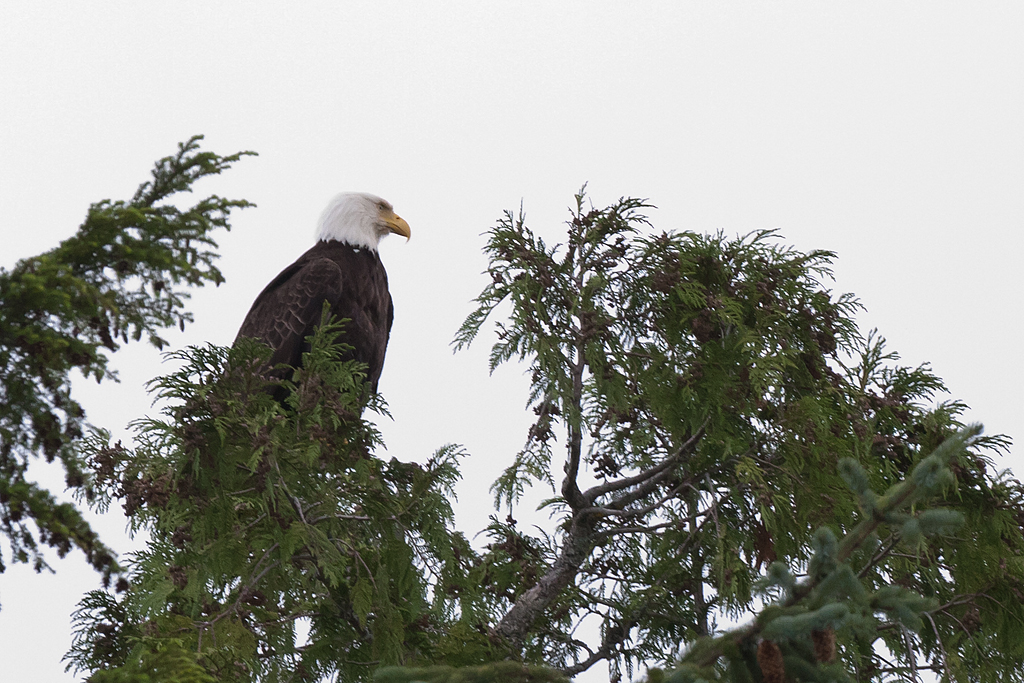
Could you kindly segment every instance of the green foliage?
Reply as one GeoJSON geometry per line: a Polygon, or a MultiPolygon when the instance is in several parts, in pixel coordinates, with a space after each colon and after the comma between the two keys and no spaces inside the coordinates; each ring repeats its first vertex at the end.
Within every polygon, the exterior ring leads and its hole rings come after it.
{"type": "Polygon", "coordinates": [[[102,505],[120,498],[134,529],[150,532],[148,547],[129,560],[130,588],[119,598],[99,590],[89,595],[75,614],[76,637],[69,666],[112,676],[136,669],[171,643],[197,654],[197,662],[216,680],[315,680],[337,672],[341,680],[365,680],[377,666],[429,658],[446,610],[442,594],[432,603],[430,588],[456,570],[455,549],[469,545],[450,533],[452,486],[457,478],[457,448],[443,448],[423,467],[373,457],[379,435],[361,418],[364,374],[358,363],[341,361],[344,347],[336,342],[342,326],[324,319],[299,370],[285,384],[289,391],[285,406],[274,400],[266,362],[270,351],[256,342],[241,342],[232,349],[207,346],[170,354],[183,368],[152,383],[158,398],[165,406],[163,419],[142,419],[135,424],[137,446],[129,450],[98,432],[84,443],[84,452],[96,473],[95,489],[109,493],[102,505]],[[297,621],[309,623],[308,643],[297,642],[297,621]]]}
{"type": "MultiPolygon", "coordinates": [[[[129,202],[104,200],[91,206],[77,233],[46,253],[19,261],[10,271],[0,269],[0,527],[10,543],[10,558],[15,562],[30,562],[38,572],[47,566],[39,544],[51,545],[62,558],[75,546],[84,552],[89,562],[108,579],[117,568],[112,552],[102,543],[72,504],[59,504],[51,493],[24,478],[31,458],[59,459],[65,468],[67,486],[86,498],[95,495],[82,462],[77,457],[73,446],[83,433],[85,410],[71,395],[70,372],[75,369],[97,381],[116,378],[107,357],[123,342],[144,337],[160,348],[165,343],[158,333],[169,326],[183,326],[193,318],[185,308],[189,287],[224,281],[214,264],[216,244],[210,234],[217,228],[228,229],[231,210],[250,206],[249,202],[210,196],[182,209],[167,203],[176,194],[192,191],[192,185],[203,177],[219,174],[250,151],[224,157],[199,150],[199,135],[179,145],[178,153],[157,162],[150,181],[143,183],[129,202]]],[[[5,568],[0,554],[0,573],[5,568]]]]}
{"type": "Polygon", "coordinates": [[[121,669],[98,672],[89,679],[91,683],[215,683],[215,681],[196,660],[195,654],[187,651],[174,641],[159,645],[144,653],[140,661],[134,662],[121,669]]]}
{"type": "Polygon", "coordinates": [[[616,682],[649,665],[648,681],[887,681],[929,668],[951,681],[1024,681],[1024,486],[1008,474],[993,474],[991,457],[1009,443],[960,424],[964,404],[935,401],[945,387],[927,366],[904,368],[876,333],[862,335],[855,325],[856,299],[829,291],[831,252],[787,249],[771,231],[742,237],[651,232],[639,200],[624,199],[605,209],[585,208],[581,192],[562,244],[550,245],[510,212],[488,234],[491,280],[456,337],[457,347],[472,343],[487,321],[502,312],[490,366],[521,359],[531,367],[529,402],[536,417],[519,452],[492,488],[496,504],[480,553],[452,528],[451,499],[459,450],[448,446],[423,467],[373,457],[379,436],[361,417],[361,367],[341,361],[336,324],[323,324],[281,402],[274,401],[265,348],[244,342],[229,350],[209,346],[173,354],[184,368],[153,383],[166,408],[163,419],[136,422],[136,446],[127,449],[99,431],[80,443],[96,505],[121,500],[136,530],[148,530],[152,541],[129,564],[131,583],[121,595],[96,590],[79,608],[71,666],[94,673],[93,680],[171,680],[200,671],[216,680],[447,681],[559,680],[606,661],[616,682]],[[542,506],[555,520],[547,530],[523,530],[513,516],[529,486],[555,489],[542,506]],[[717,620],[754,612],[750,623],[723,633],[717,620]],[[310,623],[308,643],[296,640],[298,622],[310,623]]]}
{"type": "Polygon", "coordinates": [[[481,666],[456,668],[449,666],[441,666],[421,668],[389,667],[378,670],[374,677],[375,683],[567,683],[567,678],[549,669],[512,662],[497,662],[481,666]]]}
{"type": "MultiPolygon", "coordinates": [[[[991,473],[991,454],[1007,447],[1007,438],[977,436],[948,456],[948,470],[925,457],[961,430],[962,403],[933,401],[945,388],[927,366],[904,368],[875,332],[862,337],[854,322],[857,300],[828,290],[830,251],[801,252],[782,246],[772,231],[737,239],[685,232],[650,234],[640,200],[624,199],[605,209],[586,209],[582,192],[561,244],[549,244],[510,211],[488,234],[491,279],[456,337],[457,347],[467,346],[502,305],[490,367],[518,358],[531,367],[530,403],[536,416],[523,449],[493,487],[497,505],[513,509],[529,486],[559,486],[545,505],[557,520],[554,534],[535,537],[492,523],[508,540],[491,545],[478,562],[496,583],[480,609],[491,612],[495,633],[528,661],[544,662],[573,674],[608,659],[615,677],[644,662],[673,664],[672,651],[712,634],[721,615],[736,617],[759,604],[758,583],[766,571],[784,589],[798,585],[788,567],[811,574],[841,593],[862,590],[890,607],[892,620],[873,628],[873,640],[905,666],[930,666],[960,681],[958,671],[974,671],[975,680],[1021,680],[1024,642],[1007,635],[1024,631],[1023,488],[1015,479],[991,473]],[[890,513],[870,537],[858,539],[854,556],[842,559],[842,539],[856,530],[858,507],[870,518],[893,502],[873,492],[897,486],[913,471],[913,486],[943,494],[927,513],[914,509],[890,513]],[[584,618],[601,622],[601,638],[590,644],[571,636],[584,618]],[[926,615],[905,608],[914,594],[928,599],[926,615]]],[[[839,623],[843,665],[865,680],[886,676],[880,648],[858,647],[839,607],[822,606],[805,615],[790,615],[800,631],[839,623]]],[[[725,655],[755,661],[757,653],[737,650],[725,655]]]]}
{"type": "MultiPolygon", "coordinates": [[[[836,662],[836,633],[847,635],[846,648],[851,651],[870,652],[881,631],[899,630],[903,636],[921,631],[925,623],[939,607],[937,602],[896,584],[873,585],[869,578],[870,564],[855,573],[848,560],[864,547],[877,550],[876,531],[885,524],[905,529],[909,520],[939,519],[939,524],[920,523],[915,544],[920,542],[921,534],[934,535],[949,532],[962,524],[963,518],[949,510],[927,509],[907,513],[939,498],[953,478],[947,463],[960,452],[981,432],[977,425],[944,441],[933,453],[917,464],[908,478],[892,487],[885,495],[868,498],[872,504],[862,506],[862,520],[840,542],[828,528],[819,529],[814,538],[814,550],[805,579],[798,584],[783,563],[774,563],[764,588],[782,587],[782,600],[764,609],[753,623],[713,638],[708,636],[694,645],[668,680],[683,683],[698,681],[771,679],[771,667],[762,651],[778,651],[787,677],[807,681],[852,681],[851,671],[860,678],[864,668],[855,656],[846,662],[850,671],[836,662]],[[757,645],[757,659],[736,654],[753,652],[757,645]],[[721,658],[725,665],[714,666],[721,658]]],[[[848,460],[842,464],[853,491],[863,496],[862,483],[866,474],[858,463],[848,460]]],[[[884,672],[907,673],[916,664],[884,672]]]]}

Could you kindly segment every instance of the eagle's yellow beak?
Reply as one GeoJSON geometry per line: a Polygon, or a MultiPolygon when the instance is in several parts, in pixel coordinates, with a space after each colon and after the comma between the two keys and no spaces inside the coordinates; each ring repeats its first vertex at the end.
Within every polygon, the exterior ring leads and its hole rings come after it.
{"type": "Polygon", "coordinates": [[[392,211],[387,211],[382,213],[382,219],[392,233],[405,237],[408,241],[411,237],[411,230],[409,224],[402,218],[397,215],[392,211]]]}

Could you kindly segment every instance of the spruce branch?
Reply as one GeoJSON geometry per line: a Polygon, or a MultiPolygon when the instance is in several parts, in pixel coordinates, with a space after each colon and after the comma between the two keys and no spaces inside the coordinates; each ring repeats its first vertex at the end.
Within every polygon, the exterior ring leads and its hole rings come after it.
{"type": "MultiPolygon", "coordinates": [[[[787,575],[785,568],[777,567],[775,580],[785,586],[786,598],[776,607],[769,607],[752,623],[725,633],[697,646],[681,660],[684,666],[680,671],[691,671],[693,675],[712,666],[730,650],[739,649],[761,636],[774,640],[789,634],[800,634],[810,630],[805,625],[811,617],[835,628],[852,615],[843,603],[826,604],[795,616],[785,616],[788,612],[804,603],[820,602],[824,597],[822,588],[829,582],[846,584],[846,590],[861,589],[847,563],[875,534],[882,524],[905,523],[904,509],[941,493],[953,480],[948,468],[950,460],[965,449],[981,430],[980,426],[974,425],[947,439],[927,457],[922,460],[905,480],[893,486],[882,497],[873,494],[862,469],[853,461],[845,461],[842,465],[844,476],[852,491],[860,498],[864,518],[838,542],[834,540],[823,542],[811,562],[807,577],[798,583],[782,578],[787,575]]],[[[878,608],[902,610],[905,614],[903,619],[917,619],[900,601],[905,595],[898,591],[880,591],[881,600],[873,599],[872,603],[878,608]]],[[[901,623],[900,627],[906,639],[906,626],[901,623]]]]}
{"type": "Polygon", "coordinates": [[[172,326],[182,327],[193,319],[186,306],[190,288],[224,281],[215,265],[217,244],[211,233],[217,228],[230,229],[231,211],[251,206],[250,202],[211,195],[182,210],[166,202],[176,194],[192,191],[194,182],[222,173],[251,151],[224,156],[199,150],[200,135],[179,144],[177,154],[158,161],[149,180],[143,183],[129,202],[104,200],[91,205],[78,232],[45,253],[20,260],[11,270],[0,269],[0,518],[0,532],[7,537],[14,562],[31,562],[37,571],[49,567],[40,544],[52,546],[60,557],[78,547],[107,583],[120,570],[112,550],[102,543],[74,505],[57,504],[49,493],[24,478],[32,458],[59,459],[64,467],[67,485],[78,499],[90,501],[101,495],[75,448],[86,432],[85,410],[72,395],[70,375],[74,369],[98,381],[117,378],[108,356],[122,344],[145,337],[159,348],[166,343],[159,333],[172,326]]]}

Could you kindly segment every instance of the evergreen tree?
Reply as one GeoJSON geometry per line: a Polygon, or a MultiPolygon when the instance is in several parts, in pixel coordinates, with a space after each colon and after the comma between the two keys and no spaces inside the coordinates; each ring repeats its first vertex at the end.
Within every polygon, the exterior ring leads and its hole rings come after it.
{"type": "Polygon", "coordinates": [[[380,440],[370,424],[361,420],[364,374],[354,361],[340,361],[346,347],[336,343],[341,328],[325,316],[293,380],[285,383],[289,395],[284,405],[275,400],[272,389],[280,383],[266,369],[270,350],[250,340],[228,349],[211,346],[170,354],[183,362],[181,370],[152,384],[165,405],[163,419],[138,420],[136,448],[110,443],[109,435],[98,431],[83,443],[83,452],[95,471],[94,488],[107,493],[100,506],[119,498],[135,530],[146,529],[150,536],[147,548],[129,560],[130,587],[119,597],[103,590],[89,593],[75,616],[79,629],[70,660],[77,669],[107,670],[99,676],[129,676],[171,646],[193,654],[157,680],[175,681],[198,664],[217,680],[315,680],[338,671],[344,680],[361,680],[381,664],[396,664],[416,655],[430,659],[438,645],[437,628],[448,620],[442,605],[430,602],[429,581],[443,581],[454,571],[457,552],[470,553],[467,541],[449,532],[458,448],[443,447],[426,466],[379,460],[371,453],[380,440]],[[308,644],[296,642],[296,624],[300,619],[309,622],[308,644]]]}
{"type": "Polygon", "coordinates": [[[759,603],[758,586],[769,566],[811,572],[828,533],[839,538],[857,528],[859,504],[875,525],[879,511],[865,504],[870,487],[884,491],[899,484],[944,442],[954,482],[929,516],[906,522],[897,506],[873,530],[882,540],[875,548],[867,537],[841,545],[867,594],[893,585],[935,601],[919,621],[883,621],[869,636],[838,631],[839,658],[862,680],[925,666],[960,680],[1020,680],[1024,645],[1022,534],[1024,487],[1006,473],[993,473],[991,457],[1009,444],[1003,436],[960,439],[962,402],[932,402],[945,387],[928,367],[902,368],[877,334],[860,335],[852,318],[858,302],[828,290],[830,251],[803,253],[782,246],[771,231],[736,239],[690,233],[653,233],[646,222],[641,201],[626,198],[605,209],[587,209],[580,193],[562,245],[549,246],[511,211],[488,233],[491,279],[457,337],[458,346],[469,344],[500,303],[511,307],[506,319],[498,321],[491,367],[515,358],[527,361],[532,371],[530,400],[537,418],[523,448],[493,488],[497,504],[513,508],[528,485],[558,486],[545,506],[557,519],[551,534],[537,538],[496,519],[489,530],[496,541],[470,572],[484,586],[493,630],[516,655],[551,665],[571,675],[607,659],[616,678],[646,661],[672,664],[674,651],[714,634],[721,616],[738,618],[759,603]],[[586,645],[572,635],[588,615],[601,620],[601,642],[586,645]],[[857,472],[854,496],[843,478],[857,472]],[[554,443],[560,435],[564,456],[557,459],[554,443]],[[954,532],[950,520],[964,520],[954,532]]]}
{"type": "MultiPolygon", "coordinates": [[[[249,202],[209,196],[184,209],[167,203],[173,196],[192,191],[193,183],[204,177],[221,173],[250,151],[224,157],[199,150],[200,135],[180,144],[176,154],[158,161],[149,181],[142,184],[129,202],[103,200],[91,206],[78,232],[48,252],[19,261],[10,271],[0,268],[0,532],[10,544],[10,561],[31,563],[37,572],[49,567],[39,543],[53,547],[61,558],[77,546],[107,582],[118,567],[113,555],[72,504],[58,502],[48,490],[26,479],[26,471],[32,459],[61,460],[69,489],[89,500],[97,494],[75,449],[86,425],[84,408],[72,397],[70,376],[73,369],[99,381],[117,378],[108,358],[123,343],[144,337],[160,349],[167,343],[159,335],[164,328],[184,325],[193,319],[185,307],[189,287],[222,282],[212,232],[218,228],[228,229],[231,210],[250,206],[249,202]]],[[[5,571],[4,556],[0,551],[0,572],[5,571]]]]}
{"type": "Polygon", "coordinates": [[[491,367],[518,358],[531,367],[530,405],[536,417],[511,465],[494,484],[495,508],[484,549],[476,550],[453,528],[449,502],[461,450],[445,446],[423,467],[377,458],[378,435],[360,419],[362,368],[342,361],[335,323],[326,318],[280,404],[262,367],[268,352],[257,344],[181,350],[182,371],[154,381],[164,417],[138,421],[135,447],[124,448],[99,431],[80,444],[100,506],[120,501],[136,528],[150,531],[150,545],[129,562],[130,587],[120,596],[97,590],[82,601],[70,663],[99,681],[282,680],[474,681],[559,681],[607,661],[614,679],[646,677],[651,681],[898,680],[927,667],[957,681],[1024,680],[1024,533],[1024,486],[991,464],[1009,440],[961,424],[962,402],[934,402],[945,388],[928,367],[902,367],[877,333],[861,334],[855,325],[856,299],[828,290],[830,251],[804,253],[782,246],[772,231],[740,237],[652,231],[639,200],[624,199],[605,209],[588,208],[580,193],[562,244],[549,245],[511,211],[488,233],[489,283],[455,339],[465,347],[501,309],[491,367]],[[532,486],[550,487],[551,528],[531,535],[513,517],[532,486]],[[754,614],[748,624],[724,630],[722,622],[754,614]],[[585,640],[583,623],[598,624],[598,641],[585,640]],[[297,638],[297,623],[309,623],[309,638],[297,638]]]}

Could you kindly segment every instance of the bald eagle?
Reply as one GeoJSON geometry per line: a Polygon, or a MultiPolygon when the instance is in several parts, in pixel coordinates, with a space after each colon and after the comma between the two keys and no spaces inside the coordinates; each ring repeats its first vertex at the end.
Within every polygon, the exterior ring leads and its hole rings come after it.
{"type": "Polygon", "coordinates": [[[393,319],[393,306],[385,270],[377,250],[379,241],[391,232],[410,239],[411,233],[408,223],[396,214],[389,202],[368,193],[342,193],[332,199],[319,217],[315,244],[269,283],[256,299],[242,324],[237,336],[258,339],[275,349],[269,361],[271,368],[281,363],[299,368],[303,352],[309,349],[306,339],[320,322],[324,302],[329,303],[331,315],[346,320],[341,341],[353,347],[351,358],[366,365],[366,381],[371,391],[376,393],[393,319]]]}

